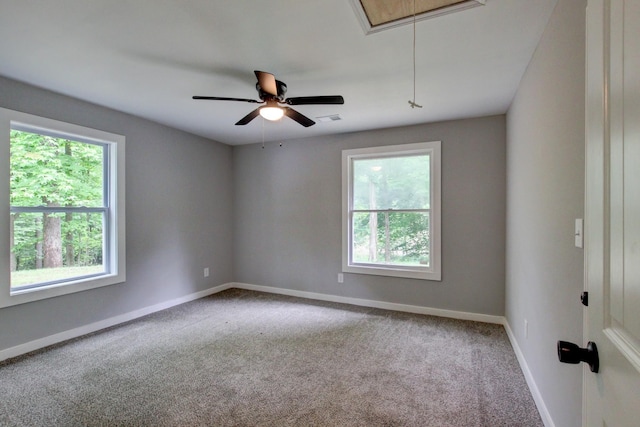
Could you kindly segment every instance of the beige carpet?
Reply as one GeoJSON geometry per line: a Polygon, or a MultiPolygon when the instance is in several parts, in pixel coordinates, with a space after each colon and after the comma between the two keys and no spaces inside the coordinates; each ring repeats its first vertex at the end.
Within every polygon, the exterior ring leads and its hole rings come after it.
{"type": "Polygon", "coordinates": [[[129,323],[0,364],[0,426],[447,426],[543,426],[503,326],[401,313],[238,290],[231,290],[154,314],[129,323]]]}

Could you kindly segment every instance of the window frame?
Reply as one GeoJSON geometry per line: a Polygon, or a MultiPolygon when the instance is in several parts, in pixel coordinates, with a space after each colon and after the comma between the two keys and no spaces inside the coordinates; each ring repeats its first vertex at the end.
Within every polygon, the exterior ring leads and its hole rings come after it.
{"type": "MultiPolygon", "coordinates": [[[[441,141],[432,141],[416,143],[342,150],[342,271],[346,273],[352,273],[440,281],[442,276],[441,267],[441,141]],[[430,267],[358,263],[353,261],[352,252],[352,237],[353,213],[358,211],[353,208],[353,165],[355,160],[401,157],[421,154],[429,154],[430,164],[430,237],[430,267]]],[[[403,212],[402,208],[392,212],[403,212]]]]}
{"type": "MultiPolygon", "coordinates": [[[[125,223],[125,136],[12,110],[0,108],[0,176],[7,178],[0,181],[7,184],[0,185],[0,253],[0,307],[6,307],[120,283],[126,281],[125,246],[126,233],[125,223]],[[13,129],[62,138],[75,141],[100,145],[106,148],[108,160],[104,166],[107,180],[104,184],[106,209],[101,208],[105,214],[104,248],[103,253],[106,273],[72,278],[65,280],[47,282],[40,286],[32,286],[11,290],[10,253],[9,242],[11,209],[10,202],[10,131],[13,129]]],[[[35,211],[49,211],[51,208],[39,207],[35,211]]],[[[90,210],[95,208],[75,208],[78,212],[90,210]]],[[[65,207],[53,210],[62,212],[70,209],[65,207]]]]}

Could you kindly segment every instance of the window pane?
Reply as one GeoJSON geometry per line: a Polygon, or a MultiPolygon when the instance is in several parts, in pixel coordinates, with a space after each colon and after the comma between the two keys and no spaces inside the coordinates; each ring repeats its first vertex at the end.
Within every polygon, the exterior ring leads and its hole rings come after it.
{"type": "Polygon", "coordinates": [[[388,212],[384,212],[360,213],[353,213],[353,234],[352,261],[356,263],[363,263],[387,265],[412,266],[430,267],[429,251],[430,247],[429,213],[388,212]]]}
{"type": "Polygon", "coordinates": [[[15,289],[20,287],[106,272],[103,254],[104,232],[104,214],[98,213],[11,213],[11,288],[15,289]]]}
{"type": "Polygon", "coordinates": [[[10,139],[10,205],[23,207],[52,206],[58,207],[73,206],[100,207],[104,206],[104,146],[69,140],[17,130],[11,130],[10,139]]]}
{"type": "Polygon", "coordinates": [[[430,159],[428,154],[420,155],[370,159],[358,159],[353,162],[353,206],[355,210],[392,209],[429,209],[430,193],[430,159]]]}

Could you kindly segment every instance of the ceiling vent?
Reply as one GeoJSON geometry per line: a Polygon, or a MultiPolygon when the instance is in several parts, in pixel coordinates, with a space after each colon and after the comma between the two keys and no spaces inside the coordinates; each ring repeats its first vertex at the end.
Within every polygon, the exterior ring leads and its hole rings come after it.
{"type": "Polygon", "coordinates": [[[335,114],[331,115],[318,117],[315,118],[320,122],[329,122],[338,121],[342,120],[342,119],[339,114],[335,114]]]}
{"type": "Polygon", "coordinates": [[[414,7],[415,4],[415,20],[419,21],[439,16],[464,10],[485,4],[487,0],[414,0],[394,0],[350,0],[358,18],[366,34],[370,34],[408,24],[413,23],[414,7]]]}

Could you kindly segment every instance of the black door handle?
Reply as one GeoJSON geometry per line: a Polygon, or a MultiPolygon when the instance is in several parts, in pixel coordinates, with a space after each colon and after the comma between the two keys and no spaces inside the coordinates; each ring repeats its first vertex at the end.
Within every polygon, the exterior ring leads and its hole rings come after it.
{"type": "Polygon", "coordinates": [[[598,373],[599,369],[599,360],[597,347],[594,342],[589,341],[586,348],[581,348],[577,345],[573,343],[564,341],[558,341],[557,348],[559,361],[563,363],[576,364],[583,362],[588,363],[592,372],[598,373]]]}

